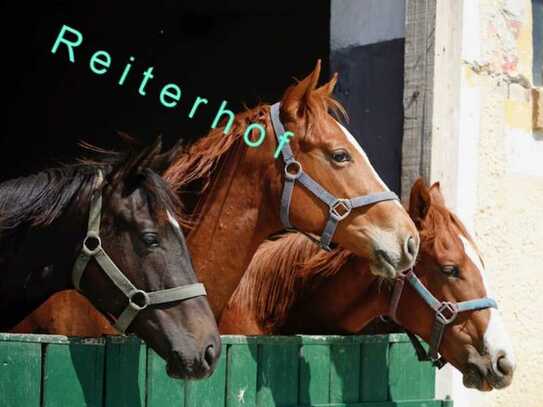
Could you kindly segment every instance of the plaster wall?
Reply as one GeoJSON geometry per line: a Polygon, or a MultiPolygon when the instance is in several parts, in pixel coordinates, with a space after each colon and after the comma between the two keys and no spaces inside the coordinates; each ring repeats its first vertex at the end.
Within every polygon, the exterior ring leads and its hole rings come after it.
{"type": "Polygon", "coordinates": [[[518,365],[512,385],[508,389],[483,393],[464,389],[459,382],[459,375],[454,378],[451,392],[456,406],[491,407],[513,406],[536,407],[543,405],[543,351],[541,336],[543,325],[543,135],[532,130],[532,16],[530,0],[464,0],[463,5],[461,60],[458,64],[461,78],[460,85],[458,124],[456,209],[474,236],[484,256],[491,293],[497,299],[501,314],[512,340],[518,365]]]}

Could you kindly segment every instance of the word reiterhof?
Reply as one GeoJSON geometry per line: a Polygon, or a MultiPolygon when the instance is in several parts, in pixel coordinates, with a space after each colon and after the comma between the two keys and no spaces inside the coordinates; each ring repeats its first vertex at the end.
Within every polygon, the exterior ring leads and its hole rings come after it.
{"type": "MultiPolygon", "coordinates": [[[[75,63],[75,54],[74,49],[82,44],[83,40],[83,36],[81,32],[64,24],[57,37],[51,50],[52,54],[56,54],[61,45],[65,45],[68,55],[69,62],[75,63]]],[[[89,62],[89,66],[92,72],[98,75],[105,75],[111,65],[112,59],[110,54],[106,51],[102,50],[98,50],[92,54],[89,62]]],[[[162,88],[160,92],[159,99],[162,105],[167,108],[173,108],[177,105],[181,98],[181,89],[176,83],[167,83],[162,88]]],[[[246,127],[243,137],[244,142],[250,147],[257,147],[262,144],[266,136],[266,130],[264,126],[258,123],[253,123],[246,127]],[[254,129],[260,134],[256,140],[251,140],[250,136],[254,129]]],[[[230,110],[226,108],[227,101],[223,100],[210,127],[215,129],[223,117],[227,116],[228,120],[223,132],[226,136],[231,130],[236,115],[230,110]]],[[[146,94],[146,89],[148,82],[154,78],[153,72],[155,67],[148,67],[142,74],[143,77],[138,88],[138,93],[144,97],[146,94]]],[[[286,131],[280,136],[278,146],[274,153],[274,157],[278,158],[281,151],[285,144],[289,142],[289,138],[294,137],[294,132],[286,131]]],[[[187,117],[192,119],[201,105],[208,105],[208,100],[202,97],[197,96],[187,117]]],[[[135,58],[131,56],[122,73],[118,81],[118,85],[122,86],[125,82],[131,70],[132,66],[130,62],[134,62],[135,58]]]]}

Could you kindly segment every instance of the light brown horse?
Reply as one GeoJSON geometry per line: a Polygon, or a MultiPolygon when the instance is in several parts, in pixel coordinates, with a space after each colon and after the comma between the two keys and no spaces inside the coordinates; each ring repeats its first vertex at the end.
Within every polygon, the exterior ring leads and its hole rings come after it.
{"type": "MultiPolygon", "coordinates": [[[[224,312],[219,327],[222,334],[236,334],[255,335],[300,333],[316,334],[359,333],[374,317],[390,314],[392,292],[390,283],[370,273],[367,260],[340,249],[329,253],[319,250],[301,234],[288,234],[275,241],[268,241],[259,248],[240,284],[224,312]]],[[[412,188],[410,202],[410,214],[418,226],[421,239],[421,250],[414,271],[424,286],[440,301],[458,302],[482,298],[487,295],[481,262],[475,244],[458,218],[446,208],[437,183],[428,189],[420,179],[412,188]]],[[[463,373],[465,385],[483,390],[505,387],[511,383],[515,363],[509,342],[495,308],[461,313],[445,330],[439,353],[463,373]]],[[[434,313],[413,288],[407,284],[400,299],[396,321],[406,329],[430,342],[434,313]]]]}
{"type": "MultiPolygon", "coordinates": [[[[199,279],[207,287],[208,299],[217,319],[233,293],[258,246],[269,236],[283,229],[280,217],[280,205],[285,176],[285,163],[273,157],[278,144],[270,116],[270,105],[261,105],[236,116],[229,133],[224,135],[224,128],[216,129],[184,151],[179,151],[166,174],[166,179],[177,188],[189,212],[189,220],[192,225],[187,241],[199,279]],[[242,138],[249,125],[259,122],[265,129],[267,136],[258,148],[249,148],[242,138]]],[[[386,187],[375,172],[366,155],[354,138],[329,112],[342,108],[331,96],[337,77],[321,87],[317,88],[320,71],[320,60],[311,74],[297,84],[287,89],[281,101],[280,118],[284,126],[296,136],[290,139],[290,147],[304,171],[335,197],[348,198],[386,191],[386,187]]],[[[416,228],[406,212],[397,201],[385,201],[355,209],[339,223],[333,241],[368,260],[373,273],[392,277],[411,266],[418,250],[419,240],[416,228]]],[[[305,188],[297,183],[292,194],[289,217],[294,227],[301,231],[320,234],[328,219],[330,209],[305,188]]],[[[61,310],[50,303],[49,310],[41,313],[48,318],[39,318],[36,328],[53,333],[87,334],[85,332],[61,331],[47,322],[49,318],[58,321],[64,318],[61,310]]],[[[256,129],[250,139],[258,139],[256,129]]],[[[81,318],[87,317],[81,311],[81,318]]]]}

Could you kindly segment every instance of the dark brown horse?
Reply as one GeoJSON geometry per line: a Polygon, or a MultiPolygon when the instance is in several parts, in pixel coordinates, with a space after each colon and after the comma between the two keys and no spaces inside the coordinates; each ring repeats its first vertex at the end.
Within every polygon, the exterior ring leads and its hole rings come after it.
{"type": "Polygon", "coordinates": [[[76,286],[99,309],[112,318],[120,329],[129,329],[146,341],[167,363],[167,371],[173,377],[198,378],[211,374],[220,352],[220,341],[215,321],[201,286],[197,281],[183,235],[174,217],[180,206],[178,199],[162,178],[150,169],[159,156],[160,144],[159,140],[139,153],[114,156],[100,162],[84,162],[75,165],[47,170],[35,175],[0,183],[0,330],[9,330],[54,293],[76,286]]]}
{"type": "MultiPolygon", "coordinates": [[[[240,284],[224,312],[219,326],[221,333],[250,335],[303,333],[316,334],[358,333],[377,316],[391,314],[392,284],[370,273],[367,260],[356,256],[345,250],[337,250],[330,253],[318,250],[307,238],[299,234],[288,234],[275,241],[268,241],[260,247],[240,284]]],[[[413,272],[436,299],[453,303],[483,298],[488,294],[484,279],[484,269],[475,245],[459,219],[447,209],[437,183],[428,189],[420,179],[411,190],[410,213],[418,227],[421,238],[421,250],[413,272]]],[[[510,344],[496,309],[485,309],[459,313],[457,317],[445,330],[439,351],[444,358],[464,373],[464,385],[482,390],[505,387],[511,383],[515,363],[510,344]]],[[[430,342],[435,313],[411,285],[406,284],[397,307],[396,319],[404,328],[430,342]]]]}
{"type": "MultiPolygon", "coordinates": [[[[214,130],[186,150],[179,150],[165,176],[178,191],[186,208],[186,216],[191,225],[187,240],[199,278],[206,286],[210,303],[215,316],[219,318],[259,245],[270,235],[283,229],[285,224],[281,220],[283,189],[286,183],[286,165],[283,158],[274,158],[274,153],[278,148],[278,136],[271,117],[272,110],[269,105],[262,105],[235,116],[230,131],[225,135],[225,127],[214,130]],[[251,148],[243,141],[246,130],[254,123],[261,123],[267,135],[259,147],[251,148]]],[[[287,130],[296,133],[289,141],[294,158],[302,165],[289,164],[290,177],[302,169],[331,195],[341,198],[351,198],[389,191],[372,168],[366,155],[354,138],[330,113],[342,108],[331,96],[337,77],[321,87],[317,88],[320,71],[320,60],[314,71],[302,81],[288,88],[280,102],[278,118],[287,130]]],[[[333,238],[334,242],[369,260],[369,266],[375,274],[392,277],[411,266],[418,250],[419,240],[416,228],[406,212],[397,201],[389,200],[351,209],[337,225],[333,238]]],[[[330,213],[342,209],[324,203],[297,180],[294,185],[288,216],[292,226],[302,231],[320,234],[330,220],[330,213]]],[[[70,324],[63,322],[74,316],[70,310],[65,313],[51,301],[39,316],[24,324],[24,330],[47,328],[50,333],[71,333],[62,330],[70,324]],[[48,319],[54,319],[56,323],[52,327],[48,319]]],[[[90,317],[81,312],[80,321],[71,323],[82,329],[76,333],[84,334],[100,332],[98,317],[90,317]]],[[[59,302],[62,307],[68,307],[71,294],[64,294],[59,302]]],[[[248,133],[249,140],[259,139],[257,130],[248,133]]],[[[73,308],[83,301],[74,298],[73,308]]]]}

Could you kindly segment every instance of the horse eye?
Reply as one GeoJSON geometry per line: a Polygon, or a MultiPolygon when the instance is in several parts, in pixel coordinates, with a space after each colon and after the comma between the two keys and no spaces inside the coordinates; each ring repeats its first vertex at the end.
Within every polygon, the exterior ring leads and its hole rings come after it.
{"type": "Polygon", "coordinates": [[[142,234],[142,239],[143,241],[146,245],[147,246],[151,248],[155,248],[159,246],[159,239],[157,233],[147,232],[142,234]]]}
{"type": "Polygon", "coordinates": [[[441,270],[446,276],[451,277],[457,278],[459,275],[459,270],[458,266],[454,265],[446,265],[441,267],[441,270]]]}
{"type": "Polygon", "coordinates": [[[351,157],[349,153],[346,151],[341,149],[333,152],[332,152],[331,156],[334,161],[338,163],[341,163],[351,161],[351,157]]]}

